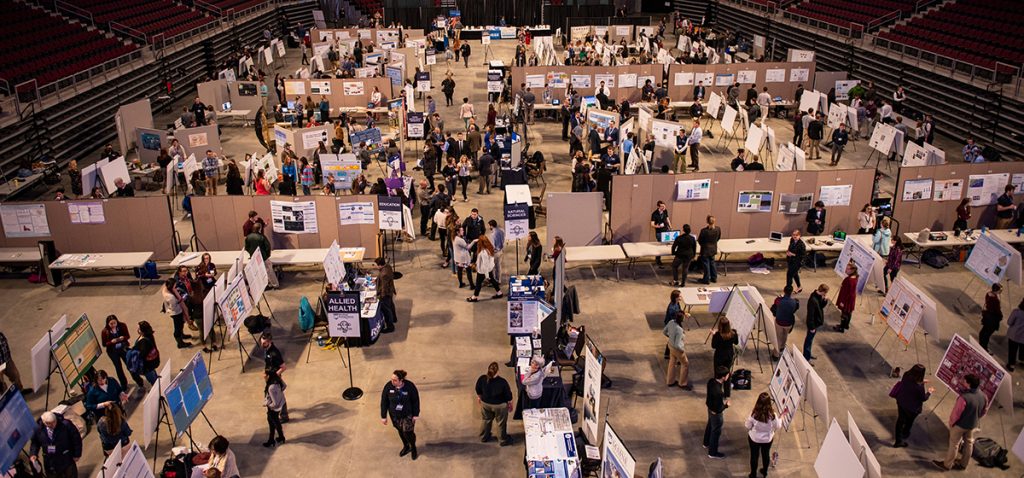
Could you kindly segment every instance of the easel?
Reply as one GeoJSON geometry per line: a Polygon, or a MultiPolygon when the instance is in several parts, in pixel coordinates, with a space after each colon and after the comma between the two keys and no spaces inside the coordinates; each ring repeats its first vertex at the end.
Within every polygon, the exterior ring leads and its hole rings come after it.
{"type": "Polygon", "coordinates": [[[810,449],[812,443],[820,443],[819,438],[819,434],[817,424],[817,416],[812,410],[811,412],[807,411],[807,402],[808,388],[810,373],[809,369],[804,375],[803,379],[804,387],[804,392],[798,410],[802,418],[802,428],[800,431],[804,432],[804,436],[808,443],[807,448],[810,449]],[[807,425],[807,416],[811,415],[811,421],[813,425],[815,434],[815,438],[814,442],[810,441],[807,425]]]}
{"type": "Polygon", "coordinates": [[[53,356],[53,350],[52,329],[48,329],[47,333],[48,343],[48,351],[47,355],[48,359],[48,369],[46,382],[47,382],[46,388],[47,390],[45,404],[45,409],[49,411],[50,385],[53,374],[57,372],[65,386],[63,400],[66,400],[70,398],[70,385],[66,380],[63,374],[58,372],[56,366],[56,361],[53,356]]]}
{"type": "MultiPolygon", "coordinates": [[[[926,354],[926,364],[930,364],[930,353],[927,344],[928,333],[921,330],[919,325],[909,342],[903,346],[903,350],[904,352],[910,349],[910,343],[913,343],[915,351],[915,359],[916,363],[920,363],[920,349],[918,345],[918,335],[923,334],[924,347],[926,354]]],[[[885,356],[882,352],[878,350],[878,346],[891,329],[886,323],[885,325],[885,329],[874,344],[871,351],[878,353],[880,357],[880,361],[871,367],[873,368],[879,366],[886,362],[885,356]]]]}
{"type": "Polygon", "coordinates": [[[719,141],[716,143],[715,150],[721,150],[719,148],[726,139],[726,135],[728,132],[729,139],[725,143],[726,152],[730,144],[739,144],[739,143],[736,137],[737,124],[735,124],[741,120],[737,117],[737,118],[734,122],[733,127],[730,132],[722,128],[722,134],[719,138],[719,141]]]}
{"type": "MultiPolygon", "coordinates": [[[[866,168],[873,158],[875,161],[875,170],[879,169],[880,162],[885,159],[886,163],[886,171],[891,173],[891,169],[890,162],[888,157],[878,152],[876,149],[872,148],[872,150],[866,160],[863,166],[866,168]]],[[[890,147],[894,148],[895,144],[890,147]]]]}
{"type": "MultiPolygon", "coordinates": [[[[241,342],[241,340],[237,337],[238,333],[236,330],[236,341],[239,353],[241,372],[245,372],[245,368],[246,359],[249,355],[248,351],[241,342]]],[[[228,336],[228,330],[225,330],[221,337],[221,342],[218,353],[217,359],[220,360],[223,352],[225,349],[225,343],[228,336]]],[[[211,359],[212,357],[212,351],[211,353],[211,359]]]]}
{"type": "MultiPolygon", "coordinates": [[[[755,357],[758,363],[760,372],[763,373],[763,365],[760,359],[760,344],[764,344],[769,357],[770,365],[772,361],[772,342],[768,339],[767,332],[767,324],[763,307],[759,304],[754,312],[755,318],[754,329],[751,330],[750,337],[753,341],[755,353],[755,357]]],[[[710,340],[718,326],[721,319],[725,314],[726,307],[732,299],[734,294],[738,294],[739,299],[743,301],[747,304],[746,298],[743,294],[738,284],[733,284],[723,305],[723,309],[719,311],[716,315],[715,321],[705,340],[705,345],[710,340]]]]}

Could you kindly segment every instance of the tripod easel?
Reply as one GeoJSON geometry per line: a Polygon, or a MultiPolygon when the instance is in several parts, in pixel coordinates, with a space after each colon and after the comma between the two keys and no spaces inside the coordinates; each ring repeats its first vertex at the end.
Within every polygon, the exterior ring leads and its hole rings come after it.
{"type": "Polygon", "coordinates": [[[734,297],[738,297],[748,309],[752,311],[755,318],[754,323],[754,328],[750,331],[749,339],[753,339],[755,353],[755,357],[758,363],[760,372],[763,373],[763,364],[760,359],[760,345],[764,345],[768,354],[770,365],[772,360],[772,342],[768,337],[766,316],[761,303],[755,309],[750,305],[738,284],[733,284],[730,289],[723,308],[717,314],[711,329],[706,337],[705,344],[710,340],[716,330],[721,319],[726,313],[728,306],[734,297]]]}
{"type": "Polygon", "coordinates": [[[736,121],[734,121],[733,126],[731,130],[726,130],[723,126],[721,135],[715,146],[715,150],[720,151],[720,145],[721,147],[724,140],[725,142],[724,146],[727,151],[730,144],[739,144],[736,133],[737,127],[736,121]],[[727,132],[729,138],[726,142],[726,138],[727,132]]]}

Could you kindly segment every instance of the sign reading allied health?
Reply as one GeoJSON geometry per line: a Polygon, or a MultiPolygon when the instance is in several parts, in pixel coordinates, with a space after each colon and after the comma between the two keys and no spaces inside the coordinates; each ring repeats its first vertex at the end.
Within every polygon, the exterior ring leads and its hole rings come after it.
{"type": "Polygon", "coordinates": [[[529,205],[524,203],[515,203],[513,204],[505,204],[504,208],[505,224],[507,238],[513,240],[523,239],[527,237],[529,232],[529,205]]]}
{"type": "Polygon", "coordinates": [[[400,197],[384,196],[378,197],[379,225],[380,230],[387,230],[398,231],[402,230],[402,206],[400,197]]]}
{"type": "Polygon", "coordinates": [[[360,295],[358,291],[345,291],[341,292],[331,292],[327,294],[325,305],[328,321],[328,329],[330,337],[360,337],[361,333],[360,326],[360,295]]]}

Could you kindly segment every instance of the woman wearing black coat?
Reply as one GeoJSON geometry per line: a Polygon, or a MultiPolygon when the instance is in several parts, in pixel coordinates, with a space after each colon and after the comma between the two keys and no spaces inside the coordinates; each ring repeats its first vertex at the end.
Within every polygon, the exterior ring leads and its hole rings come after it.
{"type": "Polygon", "coordinates": [[[389,416],[403,443],[403,447],[398,456],[404,456],[411,452],[413,461],[418,458],[418,452],[416,446],[415,425],[420,412],[420,403],[417,389],[411,381],[406,380],[407,372],[403,370],[395,370],[390,380],[382,390],[380,406],[382,424],[387,425],[389,416]]]}
{"type": "Polygon", "coordinates": [[[529,234],[529,238],[527,244],[526,257],[525,261],[529,262],[530,266],[528,273],[528,275],[534,275],[539,274],[539,270],[543,257],[543,246],[535,232],[531,231],[529,234]]]}
{"type": "Polygon", "coordinates": [[[895,433],[894,448],[909,446],[906,441],[909,437],[914,420],[921,413],[924,403],[934,391],[934,387],[925,387],[928,382],[925,378],[926,370],[922,364],[917,364],[905,372],[900,382],[895,384],[889,395],[897,401],[898,415],[895,427],[895,433]]]}

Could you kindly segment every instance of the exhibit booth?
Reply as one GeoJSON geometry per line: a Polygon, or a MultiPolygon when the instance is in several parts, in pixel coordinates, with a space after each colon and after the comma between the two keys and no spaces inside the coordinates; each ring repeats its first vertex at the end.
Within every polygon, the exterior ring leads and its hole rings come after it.
{"type": "Polygon", "coordinates": [[[148,97],[134,102],[120,106],[115,114],[114,120],[118,138],[118,142],[122,155],[126,153],[137,146],[136,141],[136,129],[140,128],[153,129],[154,127],[151,104],[148,97]]]}
{"type": "Polygon", "coordinates": [[[1016,184],[1014,204],[1019,204],[1024,198],[1024,172],[1019,164],[1011,162],[987,162],[978,164],[962,163],[900,168],[893,207],[893,216],[898,222],[902,232],[916,232],[926,228],[932,231],[948,231],[953,229],[953,224],[957,217],[956,208],[964,197],[969,198],[972,216],[968,223],[968,228],[978,228],[982,225],[992,226],[995,222],[996,198],[1004,193],[1006,184],[1016,184]]]}
{"type": "Polygon", "coordinates": [[[610,67],[600,66],[552,66],[512,67],[512,80],[513,90],[518,90],[520,84],[524,83],[534,91],[539,99],[546,84],[555,92],[555,97],[563,97],[562,91],[570,84],[584,96],[592,96],[603,80],[611,93],[610,98],[618,102],[627,100],[633,103],[640,101],[642,87],[649,78],[656,89],[663,79],[663,65],[630,65],[610,67]]]}
{"type": "Polygon", "coordinates": [[[742,102],[746,97],[746,91],[754,83],[759,94],[765,86],[772,98],[780,97],[785,101],[792,101],[798,86],[802,84],[804,88],[810,90],[810,80],[815,76],[815,62],[795,62],[747,63],[729,63],[701,65],[697,64],[669,64],[667,73],[669,97],[676,101],[692,101],[694,85],[702,81],[706,88],[705,99],[713,92],[725,95],[730,86],[738,82],[741,90],[739,98],[742,102]]]}

